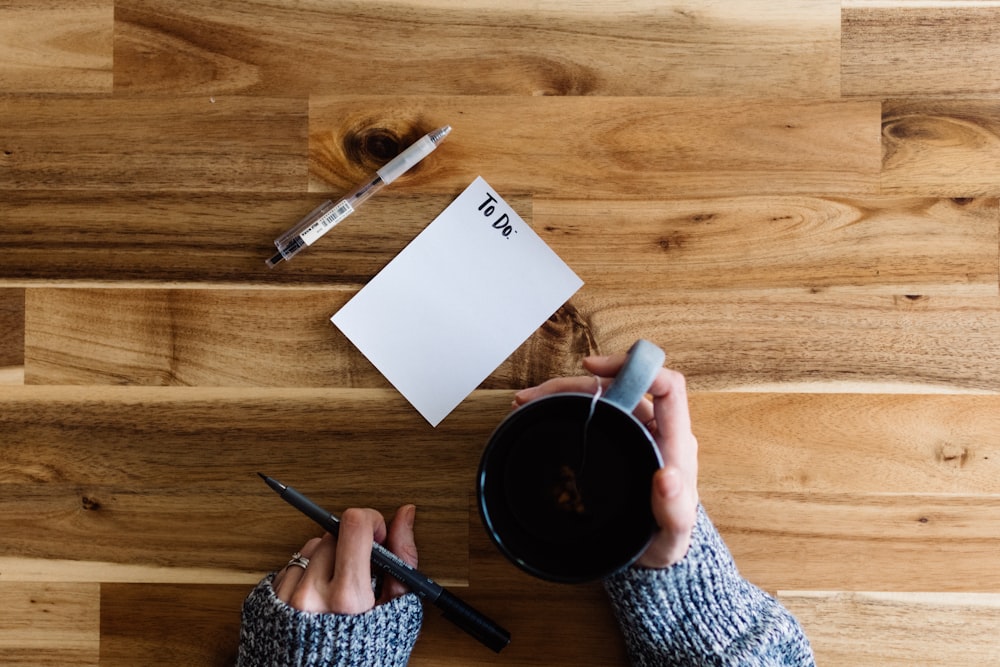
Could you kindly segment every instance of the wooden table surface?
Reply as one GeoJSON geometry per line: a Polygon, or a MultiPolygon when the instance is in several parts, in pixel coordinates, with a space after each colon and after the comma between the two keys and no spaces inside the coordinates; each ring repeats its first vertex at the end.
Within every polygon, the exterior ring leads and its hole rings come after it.
{"type": "MultiPolygon", "coordinates": [[[[0,616],[0,663],[7,665],[225,665],[236,654],[241,600],[261,574],[283,563],[316,529],[262,486],[258,469],[293,484],[332,509],[417,503],[421,567],[512,629],[513,644],[497,657],[429,610],[412,665],[625,665],[623,645],[599,584],[572,587],[536,582],[506,563],[488,542],[473,504],[473,475],[485,439],[509,408],[512,391],[556,375],[579,373],[583,355],[623,351],[639,336],[656,341],[689,379],[704,502],[748,578],[777,596],[801,618],[822,665],[1000,664],[1000,287],[997,282],[1000,223],[1000,2],[880,0],[602,1],[409,0],[360,2],[328,0],[24,0],[0,5],[0,616]],[[327,319],[481,174],[587,283],[437,428],[431,428],[327,319]],[[273,239],[318,202],[342,194],[418,136],[447,123],[454,132],[436,152],[290,264],[267,270],[273,239]]],[[[500,289],[532,289],[511,275],[497,277],[500,289]]]]}

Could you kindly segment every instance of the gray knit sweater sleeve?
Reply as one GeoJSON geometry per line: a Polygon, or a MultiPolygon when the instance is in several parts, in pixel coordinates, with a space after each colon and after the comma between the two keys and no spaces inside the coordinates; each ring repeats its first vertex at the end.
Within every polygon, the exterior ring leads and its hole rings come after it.
{"type": "Polygon", "coordinates": [[[308,613],[294,609],[277,598],[271,586],[274,573],[264,578],[253,590],[244,603],[237,667],[393,667],[406,665],[420,629],[423,616],[422,603],[414,593],[408,593],[360,615],[308,613]]]}
{"type": "Polygon", "coordinates": [[[741,577],[727,548],[703,508],[699,507],[691,547],[684,560],[666,569],[630,568],[607,579],[605,585],[624,636],[632,663],[637,666],[803,666],[815,664],[811,648],[801,628],[792,615],[773,598],[741,577]]]}

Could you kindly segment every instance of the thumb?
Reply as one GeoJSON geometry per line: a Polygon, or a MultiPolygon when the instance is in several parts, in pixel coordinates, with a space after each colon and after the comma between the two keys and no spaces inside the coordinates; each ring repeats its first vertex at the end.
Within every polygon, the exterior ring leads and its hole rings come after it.
{"type": "Polygon", "coordinates": [[[697,509],[690,493],[686,493],[685,483],[679,469],[671,466],[659,469],[653,477],[651,499],[652,512],[660,529],[653,541],[640,558],[639,564],[646,567],[659,568],[667,567],[683,559],[689,547],[697,509]]]}

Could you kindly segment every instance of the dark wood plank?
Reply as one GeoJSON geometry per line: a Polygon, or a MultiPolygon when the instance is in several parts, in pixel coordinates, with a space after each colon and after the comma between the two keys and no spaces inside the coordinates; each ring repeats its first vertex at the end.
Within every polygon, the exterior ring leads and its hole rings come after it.
{"type": "Polygon", "coordinates": [[[954,2],[934,3],[886,2],[879,0],[846,0],[842,12],[842,94],[846,96],[889,97],[963,97],[998,94],[1000,82],[984,73],[992,69],[1000,53],[995,37],[995,27],[1000,20],[1000,7],[988,2],[954,2]]]}
{"type": "Polygon", "coordinates": [[[0,555],[34,559],[70,559],[162,567],[215,568],[225,577],[227,572],[263,572],[281,565],[296,548],[322,531],[275,496],[255,475],[260,470],[300,489],[333,511],[366,504],[389,514],[406,502],[418,504],[418,528],[426,554],[420,558],[428,573],[443,581],[462,582],[467,578],[468,497],[479,452],[493,427],[509,409],[510,395],[487,395],[469,401],[435,430],[393,392],[272,390],[14,387],[0,390],[0,429],[5,433],[0,466],[2,541],[0,555]],[[369,474],[381,470],[376,481],[369,474]]]}
{"type": "Polygon", "coordinates": [[[546,97],[505,99],[501,105],[492,97],[391,97],[319,96],[310,99],[310,188],[314,191],[342,191],[361,181],[374,165],[433,128],[450,123],[454,132],[420,167],[413,180],[437,192],[458,192],[480,174],[501,193],[528,193],[547,197],[637,199],[723,195],[817,193],[858,195],[877,192],[881,157],[878,102],[863,101],[805,102],[774,98],[743,101],[696,98],[612,98],[546,97]]]}
{"type": "MultiPolygon", "coordinates": [[[[298,286],[341,284],[358,287],[377,273],[450,203],[452,196],[407,192],[405,175],[388,191],[376,197],[299,256],[275,270],[268,269],[263,262],[275,252],[273,240],[328,197],[303,193],[88,193],[38,190],[0,194],[0,203],[6,216],[0,237],[7,261],[0,268],[0,284],[15,285],[61,284],[70,285],[105,283],[120,286],[138,286],[152,284],[298,286]]],[[[508,198],[525,220],[531,221],[531,199],[515,196],[508,198]]]]}
{"type": "Polygon", "coordinates": [[[997,248],[1000,244],[1000,208],[996,199],[767,197],[750,196],[731,198],[625,201],[534,199],[534,225],[552,247],[585,281],[588,288],[648,290],[659,286],[672,292],[720,290],[726,293],[835,292],[851,294],[899,294],[993,296],[998,294],[997,248]]]}
{"type": "Polygon", "coordinates": [[[883,107],[883,146],[882,191],[887,194],[911,194],[958,197],[993,196],[1000,194],[1000,152],[1000,102],[994,100],[911,99],[887,101],[883,107]]]}
{"type": "Polygon", "coordinates": [[[305,164],[307,113],[305,98],[188,97],[175,95],[170,97],[125,99],[105,96],[0,96],[0,190],[51,189],[119,191],[149,191],[180,190],[204,192],[236,191],[285,192],[300,190],[306,181],[305,164]]]}
{"type": "Polygon", "coordinates": [[[0,289],[0,384],[23,384],[24,348],[25,294],[22,289],[0,289]]]}
{"type": "Polygon", "coordinates": [[[240,612],[242,603],[249,591],[247,586],[228,586],[105,584],[101,586],[100,605],[101,638],[100,649],[100,663],[102,667],[144,665],[234,665],[239,642],[240,612]]]}
{"type": "Polygon", "coordinates": [[[152,94],[295,93],[518,95],[755,95],[763,89],[776,96],[820,98],[835,96],[839,89],[839,3],[826,0],[774,3],[761,0],[717,7],[687,2],[634,2],[615,8],[598,3],[548,3],[542,10],[533,2],[394,3],[300,2],[293,5],[264,2],[190,0],[181,4],[160,0],[119,0],[115,5],[115,89],[119,92],[152,94]]]}
{"type": "Polygon", "coordinates": [[[0,6],[0,91],[23,93],[111,93],[113,84],[112,59],[114,21],[114,0],[82,0],[71,3],[55,3],[42,0],[22,0],[0,6]]]}

